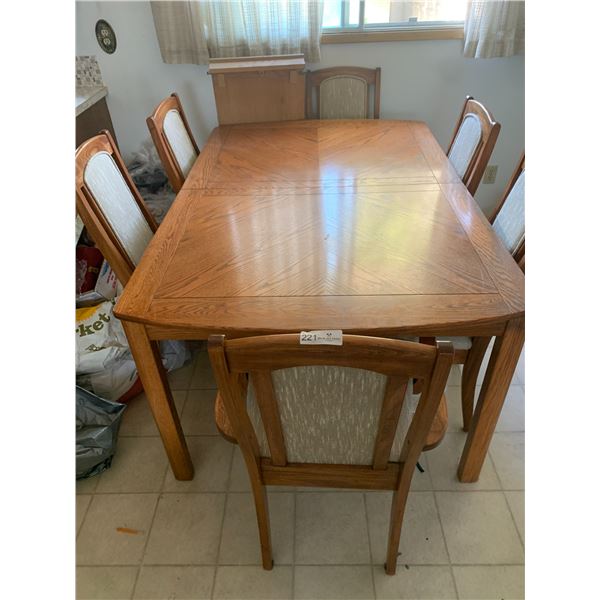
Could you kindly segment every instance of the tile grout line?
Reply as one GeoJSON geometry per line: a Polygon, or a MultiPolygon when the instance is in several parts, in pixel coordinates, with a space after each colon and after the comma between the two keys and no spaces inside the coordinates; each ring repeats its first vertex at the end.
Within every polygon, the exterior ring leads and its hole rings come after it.
{"type": "Polygon", "coordinates": [[[213,579],[211,587],[210,598],[212,599],[214,596],[216,584],[216,578],[220,563],[220,556],[224,526],[225,519],[227,511],[229,495],[229,490],[232,474],[235,451],[235,447],[231,453],[228,475],[225,485],[226,490],[225,495],[225,499],[223,507],[223,513],[220,527],[219,540],[217,549],[213,579]]]}
{"type": "MultiPolygon", "coordinates": [[[[94,497],[94,493],[90,493],[92,494],[89,494],[90,498],[89,502],[88,502],[83,516],[81,520],[81,522],[77,528],[76,533],[76,543],[82,529],[90,507],[94,497]]],[[[77,501],[77,493],[76,495],[76,503],[77,501]]],[[[88,495],[86,494],[79,494],[82,495],[88,495]]]]}
{"type": "MultiPolygon", "coordinates": [[[[428,479],[431,491],[434,491],[433,478],[431,473],[431,469],[429,465],[429,460],[425,452],[421,452],[420,458],[425,464],[421,466],[425,469],[425,473],[428,479]]],[[[412,485],[412,479],[411,481],[411,487],[412,485]]],[[[413,491],[418,491],[417,489],[413,491]]],[[[414,471],[413,476],[414,478],[414,471]]],[[[410,488],[409,491],[410,493],[410,488]]],[[[425,491],[427,490],[422,490],[425,491]]]]}
{"type": "MultiPolygon", "coordinates": [[[[501,481],[501,490],[510,515],[513,523],[517,532],[518,537],[520,541],[524,552],[525,552],[525,544],[520,532],[518,525],[517,527],[516,519],[514,515],[506,494],[507,491],[515,491],[517,492],[522,491],[524,494],[524,490],[505,490],[503,486],[501,481]]],[[[490,452],[488,452],[489,457],[495,469],[495,464],[493,460],[492,456],[490,452]]],[[[498,477],[498,478],[500,482],[500,478],[498,477]]]]}
{"type": "MultiPolygon", "coordinates": [[[[149,528],[148,529],[148,534],[142,551],[141,558],[137,571],[136,576],[130,597],[133,598],[134,597],[141,572],[141,570],[144,565],[144,560],[151,533],[154,523],[159,503],[161,499],[162,494],[158,492],[153,513],[149,528]]],[[[166,470],[163,476],[163,486],[164,484],[164,480],[166,477],[166,470]]]]}
{"type": "Polygon", "coordinates": [[[525,546],[523,538],[522,539],[521,534],[517,525],[516,520],[505,493],[504,490],[502,492],[513,523],[517,532],[520,541],[524,552],[525,550],[525,546]]]}
{"type": "MultiPolygon", "coordinates": [[[[177,410],[179,421],[180,419],[180,426],[181,424],[181,420],[187,404],[188,404],[189,390],[185,390],[185,397],[182,403],[180,414],[177,410]]],[[[175,390],[171,389],[171,396],[175,390]]],[[[159,434],[160,436],[160,431],[159,434]]]]}
{"type": "MultiPolygon", "coordinates": [[[[494,468],[494,472],[495,472],[501,487],[497,491],[507,492],[505,491],[518,492],[525,492],[524,488],[520,489],[516,488],[505,488],[499,476],[497,469],[496,469],[494,460],[490,451],[488,449],[487,455],[494,468]]],[[[525,432],[497,432],[500,433],[505,433],[509,434],[520,433],[525,434],[525,432]]],[[[491,491],[493,490],[488,490],[491,491]]]]}
{"type": "Polygon", "coordinates": [[[367,493],[363,492],[363,501],[365,513],[367,528],[367,534],[369,549],[369,553],[371,566],[370,570],[373,596],[374,600],[376,597],[376,592],[374,571],[373,556],[371,538],[371,529],[369,519],[369,514],[367,504],[367,499],[366,494],[367,493]]]}
{"type": "MultiPolygon", "coordinates": [[[[410,567],[432,567],[443,568],[452,566],[459,567],[524,567],[524,562],[486,563],[450,563],[446,564],[434,563],[411,563],[406,563],[410,567]]],[[[262,563],[225,563],[218,565],[208,562],[178,563],[153,563],[149,562],[140,566],[147,567],[215,567],[219,566],[224,567],[262,567],[262,563]]],[[[321,568],[338,567],[368,567],[373,566],[368,563],[307,563],[296,566],[305,567],[317,567],[321,568]]],[[[90,563],[83,563],[76,566],[79,567],[94,568],[119,567],[136,567],[140,565],[133,563],[104,563],[100,564],[90,563]]],[[[277,565],[281,567],[293,567],[291,561],[277,565]]]]}
{"type": "MultiPolygon", "coordinates": [[[[76,482],[76,495],[93,495],[96,491],[99,478],[99,476],[92,476],[94,477],[84,479],[78,481],[85,482],[93,481],[95,482],[92,489],[88,490],[80,491],[77,490],[77,479],[76,482]]],[[[86,484],[81,484],[84,485],[86,484]]]]}
{"type": "Polygon", "coordinates": [[[500,486],[500,491],[503,491],[503,485],[502,481],[500,477],[491,453],[490,448],[493,441],[494,432],[490,441],[486,454],[485,458],[489,460],[489,462],[496,477],[500,486]]]}
{"type": "Polygon", "coordinates": [[[135,594],[142,568],[144,565],[144,560],[147,546],[149,542],[151,532],[153,527],[156,514],[158,509],[158,505],[162,496],[162,492],[166,481],[168,470],[171,467],[167,460],[167,464],[163,474],[162,481],[159,490],[152,518],[148,532],[148,534],[142,553],[142,558],[137,571],[131,596],[133,598],[135,594]]]}
{"type": "MultiPolygon", "coordinates": [[[[142,491],[132,492],[128,491],[110,492],[98,492],[91,494],[80,494],[81,496],[86,495],[105,497],[109,496],[130,495],[150,495],[160,493],[164,496],[173,495],[214,494],[245,494],[252,493],[252,491],[217,489],[203,489],[201,490],[179,491],[142,491]]],[[[499,488],[479,489],[475,490],[467,489],[447,489],[443,488],[435,489],[425,489],[421,490],[417,489],[411,490],[411,493],[419,493],[431,491],[442,492],[452,494],[462,494],[466,493],[481,494],[492,492],[524,492],[523,488],[507,488],[497,487],[499,488]]],[[[297,492],[301,494],[334,493],[342,493],[347,494],[352,493],[356,493],[354,490],[350,492],[344,491],[336,492],[337,488],[330,488],[331,492],[329,490],[321,492],[297,492]]],[[[270,494],[278,494],[293,493],[289,490],[282,490],[271,490],[270,494]]]]}
{"type": "Polygon", "coordinates": [[[458,589],[453,569],[453,564],[450,555],[448,545],[444,528],[441,518],[441,516],[437,499],[437,494],[436,490],[432,490],[437,516],[441,531],[448,562],[449,567],[456,597],[458,600],[459,596],[458,589]]]}

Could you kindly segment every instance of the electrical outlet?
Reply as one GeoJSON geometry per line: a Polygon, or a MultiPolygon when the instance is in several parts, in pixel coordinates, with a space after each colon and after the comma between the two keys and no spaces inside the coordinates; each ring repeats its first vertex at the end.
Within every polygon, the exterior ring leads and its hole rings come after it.
{"type": "Polygon", "coordinates": [[[482,183],[487,184],[492,184],[495,182],[498,168],[498,165],[488,165],[484,171],[483,177],[482,179],[482,183]]]}

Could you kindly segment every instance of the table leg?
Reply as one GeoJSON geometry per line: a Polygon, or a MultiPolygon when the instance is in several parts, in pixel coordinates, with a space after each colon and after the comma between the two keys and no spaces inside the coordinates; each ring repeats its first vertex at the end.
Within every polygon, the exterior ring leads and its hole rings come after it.
{"type": "Polygon", "coordinates": [[[518,318],[508,322],[507,326],[503,335],[496,338],[480,394],[458,468],[458,477],[461,482],[477,482],[491,440],[524,343],[524,318],[518,318]]]}
{"type": "Polygon", "coordinates": [[[461,381],[461,399],[463,422],[463,430],[468,432],[472,421],[474,409],[474,401],[477,379],[481,366],[484,357],[492,337],[472,337],[472,346],[468,353],[467,358],[463,366],[461,381]]]}
{"type": "Polygon", "coordinates": [[[161,360],[157,342],[149,339],[144,325],[138,323],[122,321],[123,326],[147,397],[175,477],[179,480],[192,480],[194,475],[194,469],[186,443],[165,372],[161,360]]]}

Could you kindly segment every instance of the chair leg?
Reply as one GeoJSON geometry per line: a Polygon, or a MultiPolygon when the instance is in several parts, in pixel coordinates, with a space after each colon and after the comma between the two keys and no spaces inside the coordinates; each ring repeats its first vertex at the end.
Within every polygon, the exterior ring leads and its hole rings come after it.
{"type": "Polygon", "coordinates": [[[255,504],[259,533],[262,561],[262,565],[265,570],[272,570],[273,565],[270,530],[270,526],[267,495],[265,486],[258,482],[252,482],[252,487],[255,504]]]}
{"type": "Polygon", "coordinates": [[[410,478],[404,472],[401,476],[402,480],[397,490],[394,491],[390,516],[390,523],[388,537],[388,543],[385,567],[386,574],[391,575],[395,575],[396,571],[398,551],[403,520],[410,483],[412,476],[412,471],[410,478]]]}
{"type": "Polygon", "coordinates": [[[463,421],[463,431],[469,431],[474,411],[474,400],[477,377],[479,373],[484,356],[491,339],[491,337],[475,337],[472,341],[472,346],[468,353],[467,358],[463,367],[461,383],[461,394],[463,421]]]}

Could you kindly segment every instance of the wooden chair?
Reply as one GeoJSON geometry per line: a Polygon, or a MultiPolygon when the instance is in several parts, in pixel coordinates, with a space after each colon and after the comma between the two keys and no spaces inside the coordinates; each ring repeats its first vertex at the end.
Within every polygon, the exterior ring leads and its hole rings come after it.
{"type": "Polygon", "coordinates": [[[123,285],[127,283],[147,246],[157,228],[157,224],[147,208],[129,174],[121,156],[110,133],[105,129],[98,135],[82,143],[76,151],[76,204],[78,213],[95,242],[123,285]]]}
{"type": "Polygon", "coordinates": [[[151,136],[164,167],[171,186],[176,193],[180,191],[189,172],[200,152],[194,138],[177,94],[173,93],[159,104],[154,111],[146,120],[151,136]]]}
{"type": "Polygon", "coordinates": [[[370,118],[379,119],[380,109],[380,90],[381,68],[370,69],[359,67],[331,67],[306,73],[306,119],[363,119],[370,118]],[[369,86],[372,86],[372,109],[369,99],[370,93],[369,86]],[[316,95],[316,108],[313,108],[313,95],[316,95]]]}
{"type": "Polygon", "coordinates": [[[403,515],[412,476],[443,394],[452,361],[453,351],[451,343],[440,343],[435,347],[407,341],[350,335],[343,336],[343,346],[300,346],[298,334],[283,334],[228,340],[222,335],[211,335],[208,342],[208,351],[226,414],[244,457],[249,474],[256,508],[263,568],[270,570],[273,566],[265,485],[313,486],[394,491],[389,529],[386,572],[391,575],[395,573],[403,515]],[[411,393],[413,376],[424,380],[423,392],[418,399],[411,393]]]}
{"type": "MultiPolygon", "coordinates": [[[[525,225],[524,212],[525,156],[524,152],[503,193],[500,201],[490,218],[493,229],[524,272],[525,268],[525,225]]],[[[437,339],[450,341],[453,345],[455,350],[454,364],[464,364],[461,382],[461,397],[463,421],[463,429],[468,432],[473,414],[476,383],[483,359],[491,338],[487,337],[483,338],[453,337],[437,339]]],[[[435,338],[420,338],[422,343],[435,343],[435,338]]]]}
{"type": "Polygon", "coordinates": [[[448,149],[447,156],[470,193],[474,195],[478,187],[495,145],[501,127],[499,123],[495,122],[490,112],[480,103],[475,100],[471,96],[467,96],[464,105],[453,134],[452,140],[448,149]]]}

